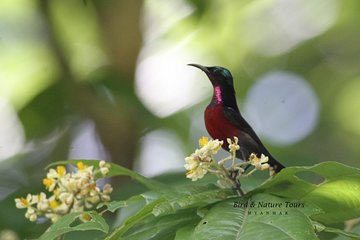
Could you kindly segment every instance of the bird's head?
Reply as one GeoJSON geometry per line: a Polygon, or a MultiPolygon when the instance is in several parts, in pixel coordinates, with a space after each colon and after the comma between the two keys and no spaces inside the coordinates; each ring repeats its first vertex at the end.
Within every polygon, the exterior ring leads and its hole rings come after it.
{"type": "Polygon", "coordinates": [[[200,69],[205,72],[214,87],[216,86],[225,87],[229,87],[233,88],[233,78],[230,72],[230,71],[225,68],[217,66],[210,67],[206,67],[198,64],[189,64],[187,65],[192,66],[200,69]]]}

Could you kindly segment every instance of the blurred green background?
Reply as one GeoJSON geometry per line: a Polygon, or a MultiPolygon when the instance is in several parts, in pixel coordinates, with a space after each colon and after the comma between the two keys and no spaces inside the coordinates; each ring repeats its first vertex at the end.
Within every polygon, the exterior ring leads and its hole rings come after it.
{"type": "MultiPolygon", "coordinates": [[[[36,238],[49,226],[31,223],[24,218],[24,211],[15,208],[14,198],[42,191],[41,182],[46,173],[45,166],[54,161],[68,159],[105,159],[136,170],[149,177],[171,172],[181,172],[179,176],[183,180],[183,159],[195,149],[199,137],[208,135],[204,127],[203,112],[211,96],[211,86],[204,74],[185,65],[195,62],[207,66],[217,65],[227,67],[234,76],[239,107],[273,154],[286,166],[309,165],[324,161],[336,161],[360,168],[360,2],[356,0],[320,0],[316,1],[282,0],[237,1],[233,0],[144,0],[107,0],[101,1],[79,0],[1,0],[0,5],[0,223],[0,240],[8,233],[15,239],[36,238]]],[[[125,179],[114,179],[116,199],[122,199],[143,189],[125,179]]]]}

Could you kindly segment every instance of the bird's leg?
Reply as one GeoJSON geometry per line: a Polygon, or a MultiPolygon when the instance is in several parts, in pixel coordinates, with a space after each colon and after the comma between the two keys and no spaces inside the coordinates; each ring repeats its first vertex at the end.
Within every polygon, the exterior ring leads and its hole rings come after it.
{"type": "Polygon", "coordinates": [[[245,194],[241,188],[241,184],[239,178],[238,179],[239,173],[239,169],[233,169],[235,170],[231,170],[229,174],[230,179],[233,181],[234,185],[233,189],[234,188],[235,189],[239,196],[244,196],[245,194]]]}
{"type": "Polygon", "coordinates": [[[239,180],[237,178],[234,182],[235,184],[234,188],[239,196],[244,196],[245,194],[241,188],[241,185],[239,180]]]}
{"type": "Polygon", "coordinates": [[[238,175],[239,171],[238,169],[234,169],[236,170],[231,170],[230,172],[230,176],[231,180],[235,181],[238,175]]]}
{"type": "Polygon", "coordinates": [[[217,164],[217,168],[224,173],[224,177],[230,180],[233,184],[233,188],[237,193],[240,196],[244,196],[245,194],[243,190],[241,189],[241,185],[239,180],[238,178],[240,169],[235,169],[229,170],[224,167],[224,166],[219,164],[218,166],[217,164]]]}

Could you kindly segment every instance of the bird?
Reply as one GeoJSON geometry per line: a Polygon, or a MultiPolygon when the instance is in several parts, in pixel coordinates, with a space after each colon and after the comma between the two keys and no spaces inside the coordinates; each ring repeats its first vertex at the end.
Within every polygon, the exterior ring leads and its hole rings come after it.
{"type": "Polygon", "coordinates": [[[221,147],[229,152],[227,139],[237,137],[240,148],[236,153],[236,157],[245,161],[249,160],[250,154],[255,153],[258,157],[262,154],[268,157],[268,163],[274,172],[277,173],[286,167],[283,165],[274,158],[265,147],[258,136],[253,129],[240,113],[237,103],[232,75],[229,70],[223,67],[217,66],[208,67],[197,64],[187,64],[201,70],[206,74],[213,86],[213,96],[210,103],[206,108],[204,114],[205,126],[210,136],[214,139],[222,140],[224,143],[221,147]]]}

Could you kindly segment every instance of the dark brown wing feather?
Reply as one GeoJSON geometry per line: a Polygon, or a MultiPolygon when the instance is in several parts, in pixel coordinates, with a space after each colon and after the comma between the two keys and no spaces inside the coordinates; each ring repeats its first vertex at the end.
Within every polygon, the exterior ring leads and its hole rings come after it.
{"type": "Polygon", "coordinates": [[[251,153],[263,154],[269,157],[269,164],[274,167],[276,172],[280,171],[284,166],[277,161],[267,150],[255,132],[252,128],[241,115],[238,109],[233,108],[225,106],[224,109],[224,116],[235,126],[240,129],[241,133],[238,137],[239,138],[240,152],[238,152],[237,157],[242,159],[246,161],[251,153]]]}
{"type": "Polygon", "coordinates": [[[225,106],[224,109],[224,116],[235,126],[243,132],[247,134],[258,144],[263,146],[262,142],[261,141],[255,132],[252,128],[247,122],[241,115],[239,111],[233,108],[225,106]]]}

